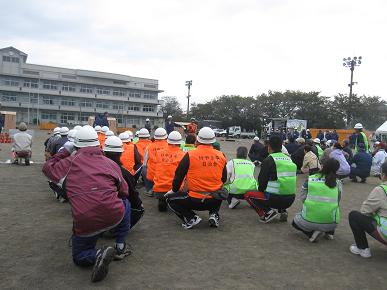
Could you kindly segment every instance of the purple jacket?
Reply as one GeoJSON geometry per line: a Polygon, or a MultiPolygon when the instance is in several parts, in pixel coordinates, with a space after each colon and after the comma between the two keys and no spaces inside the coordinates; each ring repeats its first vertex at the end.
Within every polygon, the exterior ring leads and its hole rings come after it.
{"type": "Polygon", "coordinates": [[[329,157],[332,158],[336,159],[340,164],[340,166],[337,172],[335,173],[338,175],[344,176],[349,175],[350,171],[350,166],[347,161],[341,149],[335,149],[330,153],[329,157]]]}
{"type": "Polygon", "coordinates": [[[72,210],[74,234],[78,236],[93,236],[117,225],[123,218],[125,209],[121,198],[118,197],[118,193],[128,196],[128,186],[123,177],[119,166],[114,162],[104,156],[98,147],[87,147],[79,149],[76,153],[71,156],[67,150],[62,150],[44,164],[42,171],[49,179],[55,183],[62,183],[65,177],[65,187],[72,210]]]}

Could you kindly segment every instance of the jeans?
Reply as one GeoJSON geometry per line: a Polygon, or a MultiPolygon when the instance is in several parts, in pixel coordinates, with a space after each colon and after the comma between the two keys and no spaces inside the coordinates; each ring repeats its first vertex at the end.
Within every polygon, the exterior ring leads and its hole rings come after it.
{"type": "Polygon", "coordinates": [[[274,194],[258,192],[251,191],[245,194],[245,198],[252,207],[256,210],[257,214],[261,217],[265,215],[269,211],[272,209],[277,209],[280,213],[285,212],[287,208],[289,208],[293,203],[296,195],[289,195],[283,196],[274,194]]]}

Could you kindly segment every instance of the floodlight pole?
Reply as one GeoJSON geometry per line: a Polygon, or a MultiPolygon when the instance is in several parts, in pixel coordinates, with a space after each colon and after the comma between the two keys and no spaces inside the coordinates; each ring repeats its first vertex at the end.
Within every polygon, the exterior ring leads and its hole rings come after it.
{"type": "Polygon", "coordinates": [[[185,84],[188,88],[187,103],[187,111],[186,116],[187,114],[187,121],[189,117],[189,113],[190,103],[189,103],[191,95],[190,94],[190,88],[192,84],[192,80],[188,81],[186,81],[185,84]]]}
{"type": "MultiPolygon", "coordinates": [[[[355,66],[359,66],[361,64],[362,58],[361,56],[357,57],[356,56],[351,59],[350,57],[346,58],[343,59],[343,66],[349,68],[351,72],[350,82],[348,85],[350,89],[349,96],[349,110],[353,109],[352,108],[352,104],[353,86],[354,85],[353,78],[353,74],[355,67],[355,66]]],[[[352,117],[349,113],[348,115],[347,126],[350,126],[352,121],[352,117]]]]}

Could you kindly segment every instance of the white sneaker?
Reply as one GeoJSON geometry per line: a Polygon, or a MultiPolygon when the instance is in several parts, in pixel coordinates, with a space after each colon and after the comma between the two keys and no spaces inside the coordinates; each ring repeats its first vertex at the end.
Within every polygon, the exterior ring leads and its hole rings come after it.
{"type": "Polygon", "coordinates": [[[356,255],[359,255],[364,258],[369,258],[371,257],[371,253],[370,248],[363,249],[359,249],[356,245],[357,244],[354,244],[350,246],[350,252],[356,255]]]}
{"type": "Polygon", "coordinates": [[[231,209],[233,209],[237,207],[240,203],[240,201],[236,198],[233,197],[228,207],[231,209]]]}
{"type": "Polygon", "coordinates": [[[218,227],[219,225],[219,215],[215,213],[211,214],[210,213],[209,220],[209,226],[212,227],[218,227]]]}
{"type": "Polygon", "coordinates": [[[320,231],[314,231],[312,235],[309,239],[309,241],[313,243],[316,242],[321,235],[323,233],[320,231]]]}
{"type": "Polygon", "coordinates": [[[185,229],[190,229],[201,222],[202,219],[199,216],[195,215],[194,218],[193,218],[189,221],[182,224],[182,227],[185,229]]]}
{"type": "Polygon", "coordinates": [[[325,233],[325,238],[328,240],[333,240],[334,239],[334,235],[325,233]]]}

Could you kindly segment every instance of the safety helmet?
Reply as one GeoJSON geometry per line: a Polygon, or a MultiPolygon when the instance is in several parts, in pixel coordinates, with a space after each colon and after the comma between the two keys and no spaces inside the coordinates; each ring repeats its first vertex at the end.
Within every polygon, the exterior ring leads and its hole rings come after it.
{"type": "Polygon", "coordinates": [[[212,144],[216,142],[215,134],[213,130],[211,128],[207,127],[203,127],[199,132],[197,137],[197,141],[200,143],[205,144],[212,144]]]}
{"type": "Polygon", "coordinates": [[[154,137],[156,140],[160,140],[167,139],[168,135],[165,129],[160,127],[155,130],[154,137]]]}
{"type": "Polygon", "coordinates": [[[60,127],[56,127],[55,129],[54,127],[53,134],[54,135],[60,134],[60,130],[61,128],[60,127]]]}
{"type": "Polygon", "coordinates": [[[72,129],[77,131],[78,131],[78,130],[82,128],[82,126],[78,125],[77,125],[72,129]]]}
{"type": "Polygon", "coordinates": [[[74,138],[77,131],[78,130],[73,129],[69,131],[67,137],[69,141],[74,142],[74,138]]]}
{"type": "Polygon", "coordinates": [[[255,136],[253,140],[255,141],[259,141],[261,139],[257,136],[255,136]]]}
{"type": "Polygon", "coordinates": [[[172,119],[172,115],[168,115],[167,119],[168,117],[168,119],[172,119]]]}
{"type": "Polygon", "coordinates": [[[114,136],[114,132],[110,130],[108,130],[105,135],[107,136],[105,137],[109,137],[114,136]]]}
{"type": "Polygon", "coordinates": [[[84,125],[80,130],[76,131],[76,133],[74,139],[74,146],[80,148],[98,146],[100,145],[97,132],[91,126],[87,125],[84,125]]]}
{"type": "Polygon", "coordinates": [[[104,144],[103,151],[106,152],[115,152],[122,153],[123,151],[123,143],[119,137],[115,136],[109,136],[111,137],[107,138],[104,144]]]}
{"type": "Polygon", "coordinates": [[[316,138],[312,141],[315,143],[320,144],[320,142],[321,142],[319,138],[316,138]]]}
{"type": "Polygon", "coordinates": [[[109,131],[109,127],[105,126],[104,125],[101,129],[101,132],[105,134],[109,131]]]}
{"type": "Polygon", "coordinates": [[[130,138],[131,138],[132,140],[134,135],[132,131],[128,130],[124,132],[127,133],[128,133],[130,138]]]}
{"type": "Polygon", "coordinates": [[[363,129],[363,125],[361,123],[357,123],[356,125],[355,123],[354,129],[363,129]]]}
{"type": "Polygon", "coordinates": [[[60,134],[61,136],[65,136],[68,135],[69,131],[68,127],[61,127],[60,130],[60,134]]]}
{"type": "Polygon", "coordinates": [[[145,128],[143,128],[139,130],[138,133],[138,137],[141,138],[149,138],[150,136],[149,131],[145,128]]]}
{"type": "Polygon", "coordinates": [[[151,120],[148,118],[146,118],[146,122],[149,122],[151,120]]]}
{"type": "Polygon", "coordinates": [[[178,145],[182,144],[182,138],[181,134],[177,131],[172,131],[168,136],[167,143],[170,144],[178,145]]]}
{"type": "Polygon", "coordinates": [[[119,138],[121,139],[123,143],[126,143],[131,142],[131,141],[133,137],[132,137],[126,132],[121,133],[119,134],[119,138]]]}
{"type": "Polygon", "coordinates": [[[94,128],[96,132],[101,132],[101,126],[97,125],[98,126],[94,126],[96,127],[94,128]]]}

